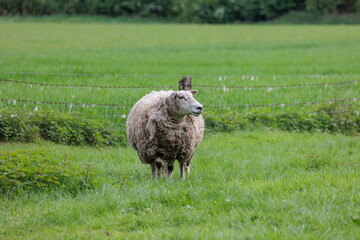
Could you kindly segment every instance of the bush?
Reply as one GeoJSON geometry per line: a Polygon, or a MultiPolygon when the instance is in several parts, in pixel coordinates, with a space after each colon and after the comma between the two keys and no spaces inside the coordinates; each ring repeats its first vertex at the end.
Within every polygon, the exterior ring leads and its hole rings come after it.
{"type": "Polygon", "coordinates": [[[29,119],[15,112],[13,113],[8,112],[3,109],[0,109],[0,142],[14,141],[21,142],[27,142],[34,141],[37,137],[39,129],[36,125],[33,125],[29,119]]]}
{"type": "Polygon", "coordinates": [[[39,130],[39,136],[44,139],[57,143],[61,143],[71,145],[83,145],[106,146],[112,146],[120,144],[125,141],[125,134],[112,129],[114,128],[109,124],[105,123],[101,123],[83,118],[65,114],[58,114],[54,112],[41,112],[31,115],[32,124],[38,126],[39,130]]]}
{"type": "Polygon", "coordinates": [[[251,111],[246,115],[239,115],[232,113],[228,113],[220,115],[210,114],[204,117],[205,120],[206,130],[212,132],[230,132],[236,130],[248,129],[265,128],[278,129],[286,131],[299,132],[307,131],[308,132],[318,131],[332,133],[356,134],[360,132],[360,112],[355,109],[347,109],[334,105],[332,106],[324,106],[317,110],[314,115],[292,109],[292,112],[272,114],[270,109],[257,110],[251,111]]]}
{"type": "Polygon", "coordinates": [[[357,9],[359,2],[358,0],[305,0],[306,5],[306,9],[310,11],[318,11],[328,13],[347,13],[356,12],[360,9],[357,9]]]}
{"type": "Polygon", "coordinates": [[[36,139],[40,138],[58,143],[73,145],[113,146],[122,145],[126,142],[126,135],[125,131],[121,131],[109,123],[101,123],[93,120],[89,120],[75,115],[71,115],[56,113],[52,111],[37,112],[30,114],[24,112],[20,110],[10,111],[11,110],[0,109],[0,141],[4,142],[8,141],[27,142],[35,141],[36,139]]]}
{"type": "MultiPolygon", "coordinates": [[[[125,145],[126,139],[126,134],[125,125],[120,129],[112,124],[105,122],[102,123],[77,116],[57,113],[50,111],[28,114],[22,111],[12,111],[0,109],[0,141],[4,142],[8,141],[27,142],[34,141],[39,138],[62,144],[75,145],[112,146],[125,145]]],[[[273,114],[272,109],[267,108],[249,111],[247,115],[240,115],[233,112],[230,112],[219,115],[209,112],[204,117],[207,132],[229,132],[246,129],[252,129],[267,128],[298,132],[309,131],[307,132],[319,131],[331,133],[337,133],[354,134],[360,132],[360,111],[353,107],[344,107],[331,104],[315,110],[315,114],[310,114],[300,110],[291,109],[286,112],[273,114]]]]}
{"type": "Polygon", "coordinates": [[[36,149],[28,151],[20,150],[13,152],[0,152],[0,193],[19,193],[23,191],[34,190],[43,190],[51,188],[64,188],[71,192],[75,192],[87,188],[92,187],[92,178],[96,173],[90,165],[86,164],[83,169],[79,169],[71,165],[69,161],[70,157],[65,155],[61,158],[50,157],[47,150],[45,148],[41,149],[36,149]]]}
{"type": "Polygon", "coordinates": [[[121,16],[153,17],[170,19],[185,22],[222,23],[245,21],[261,21],[273,19],[295,10],[306,10],[311,12],[334,13],[354,13],[360,11],[360,0],[183,0],[138,0],[134,1],[126,0],[33,0],[29,1],[15,0],[0,0],[0,15],[36,15],[65,14],[69,15],[80,14],[94,15],[121,16]]]}

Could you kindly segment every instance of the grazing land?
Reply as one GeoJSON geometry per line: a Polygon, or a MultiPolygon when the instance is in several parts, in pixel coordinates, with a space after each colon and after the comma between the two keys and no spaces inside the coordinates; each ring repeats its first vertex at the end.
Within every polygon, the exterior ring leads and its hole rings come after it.
{"type": "Polygon", "coordinates": [[[298,239],[356,239],[360,236],[359,175],[360,142],[358,138],[339,135],[275,132],[240,132],[207,135],[195,154],[191,175],[184,181],[179,180],[179,172],[175,170],[173,180],[151,180],[150,175],[150,168],[141,164],[134,150],[127,148],[100,149],[64,146],[41,142],[33,144],[3,144],[0,150],[30,149],[41,146],[50,149],[55,154],[69,154],[73,159],[73,163],[80,167],[86,162],[92,164],[99,172],[95,180],[104,182],[95,189],[83,192],[75,196],[61,190],[39,193],[27,193],[12,199],[3,196],[0,201],[0,217],[1,236],[11,239],[16,238],[43,239],[54,238],[101,239],[108,235],[113,238],[176,239],[256,238],[269,239],[273,238],[298,239]]]}
{"type": "MultiPolygon", "coordinates": [[[[253,131],[222,133],[206,132],[205,137],[194,156],[191,175],[184,181],[179,180],[179,172],[174,170],[174,177],[170,182],[163,179],[151,180],[149,167],[141,164],[134,150],[129,147],[98,148],[86,146],[67,146],[39,140],[33,143],[0,143],[1,154],[21,149],[47,148],[53,156],[71,155],[71,163],[78,167],[89,164],[97,171],[93,186],[75,194],[59,188],[0,195],[0,238],[11,239],[69,239],[99,239],[108,238],[149,239],[320,239],[358,239],[360,235],[360,192],[359,185],[360,143],[358,135],[348,136],[339,134],[282,132],[270,129],[257,129],[253,131]]],[[[0,21],[0,79],[13,81],[0,81],[1,107],[9,110],[19,108],[29,112],[48,109],[65,113],[79,112],[83,116],[112,121],[122,127],[130,108],[123,106],[101,106],[101,104],[130,105],[149,91],[161,88],[177,89],[177,84],[182,75],[192,75],[194,88],[200,91],[196,98],[205,105],[204,114],[215,115],[230,111],[236,114],[245,114],[248,109],[260,107],[210,107],[210,105],[233,105],[278,104],[266,110],[271,113],[284,112],[294,109],[311,113],[317,104],[296,105],[295,103],[327,101],[331,99],[355,99],[348,104],[358,110],[360,63],[360,26],[214,25],[92,23],[13,22],[5,19],[0,21]],[[320,84],[315,86],[275,88],[279,85],[320,84]],[[142,88],[101,88],[97,86],[138,87],[142,88]],[[352,82],[344,85],[330,85],[339,82],[352,82]],[[40,84],[60,84],[65,86],[39,85],[40,84]],[[54,104],[45,102],[64,102],[67,104],[54,104]],[[208,85],[219,88],[211,88],[195,85],[208,85]]]]}
{"type": "MultiPolygon", "coordinates": [[[[283,104],[301,102],[325,101],[331,99],[343,99],[357,97],[360,88],[360,84],[351,84],[339,86],[328,86],[281,88],[269,92],[269,88],[252,89],[232,88],[224,92],[224,87],[239,86],[275,86],[292,84],[348,82],[359,79],[360,44],[360,26],[313,26],[223,25],[130,24],[8,22],[4,21],[0,25],[0,32],[2,36],[0,48],[0,63],[2,72],[17,72],[77,74],[121,74],[116,76],[108,75],[45,75],[1,74],[1,79],[58,84],[147,87],[159,88],[121,89],[88,87],[80,88],[28,85],[4,82],[0,82],[3,99],[25,99],[39,101],[62,101],[70,103],[80,103],[80,105],[73,105],[71,111],[82,112],[86,115],[102,116],[127,114],[130,108],[114,107],[98,107],[93,110],[82,107],[82,103],[114,104],[131,105],[142,96],[153,89],[177,89],[177,83],[182,75],[192,75],[194,87],[201,91],[197,97],[204,105],[273,104],[283,104]],[[196,85],[207,85],[220,87],[214,88],[196,87],[196,85]]],[[[39,104],[38,109],[54,109],[58,111],[69,112],[69,105],[53,105],[39,104]]],[[[210,112],[222,112],[221,108],[206,108],[210,112]]],[[[242,113],[244,108],[230,109],[242,113]]],[[[33,110],[37,104],[26,104],[33,110]]]]}

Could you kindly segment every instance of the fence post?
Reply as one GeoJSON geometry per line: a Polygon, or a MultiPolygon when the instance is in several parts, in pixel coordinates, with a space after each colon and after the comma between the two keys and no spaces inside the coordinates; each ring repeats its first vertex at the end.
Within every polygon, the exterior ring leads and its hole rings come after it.
{"type": "Polygon", "coordinates": [[[192,88],[192,77],[190,76],[183,76],[181,80],[179,82],[179,90],[190,91],[192,88]]]}

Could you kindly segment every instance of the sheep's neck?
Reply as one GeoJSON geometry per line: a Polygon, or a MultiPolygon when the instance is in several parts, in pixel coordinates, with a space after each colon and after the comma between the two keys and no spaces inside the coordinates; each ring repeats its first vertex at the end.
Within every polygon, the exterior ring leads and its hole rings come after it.
{"type": "Polygon", "coordinates": [[[185,116],[181,115],[178,115],[174,113],[169,113],[169,117],[170,121],[174,122],[174,123],[178,124],[184,121],[185,116]]]}
{"type": "Polygon", "coordinates": [[[166,111],[167,116],[168,116],[170,121],[175,124],[178,124],[184,121],[185,116],[183,115],[179,115],[177,114],[169,108],[167,108],[166,111]]]}

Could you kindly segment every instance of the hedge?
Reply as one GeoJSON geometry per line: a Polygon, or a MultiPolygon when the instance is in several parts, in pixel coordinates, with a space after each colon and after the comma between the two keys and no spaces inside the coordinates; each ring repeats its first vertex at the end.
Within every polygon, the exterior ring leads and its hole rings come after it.
{"type": "Polygon", "coordinates": [[[126,142],[126,134],[123,129],[116,125],[104,122],[104,123],[99,122],[74,115],[69,115],[61,113],[56,113],[52,111],[36,112],[30,114],[20,110],[10,110],[0,109],[0,142],[16,141],[17,142],[28,142],[35,141],[40,138],[58,143],[73,145],[113,146],[121,145],[126,142]]]}
{"type": "MultiPolygon", "coordinates": [[[[126,127],[124,121],[117,123],[98,122],[74,115],[70,115],[57,113],[51,111],[37,112],[31,114],[18,110],[10,110],[0,109],[0,142],[7,142],[11,141],[20,142],[28,142],[35,141],[40,138],[58,143],[74,145],[111,146],[126,145],[126,127]]],[[[271,109],[253,110],[244,115],[237,114],[230,112],[219,115],[209,112],[204,115],[205,123],[207,132],[227,132],[256,129],[276,129],[295,132],[312,132],[316,131],[332,133],[355,134],[360,134],[360,111],[357,105],[351,106],[339,106],[335,104],[320,107],[310,114],[301,110],[291,109],[286,112],[280,113],[273,113],[271,109]]]]}
{"type": "Polygon", "coordinates": [[[360,110],[356,107],[351,107],[331,105],[321,107],[314,112],[310,113],[295,109],[284,113],[272,113],[270,109],[266,109],[249,111],[247,115],[241,115],[230,113],[219,115],[210,115],[205,117],[205,122],[207,131],[214,132],[229,132],[250,129],[276,129],[294,132],[316,132],[341,133],[350,135],[359,134],[360,132],[360,110]]]}
{"type": "Polygon", "coordinates": [[[25,16],[27,15],[40,16],[56,14],[75,15],[81,14],[86,15],[129,16],[160,18],[169,19],[173,21],[184,22],[215,23],[219,23],[240,22],[245,21],[249,22],[269,20],[274,19],[291,11],[304,11],[324,13],[360,13],[360,0],[136,0],[132,1],[128,0],[30,0],[26,1],[20,0],[0,0],[0,15],[18,15],[25,16]]]}

